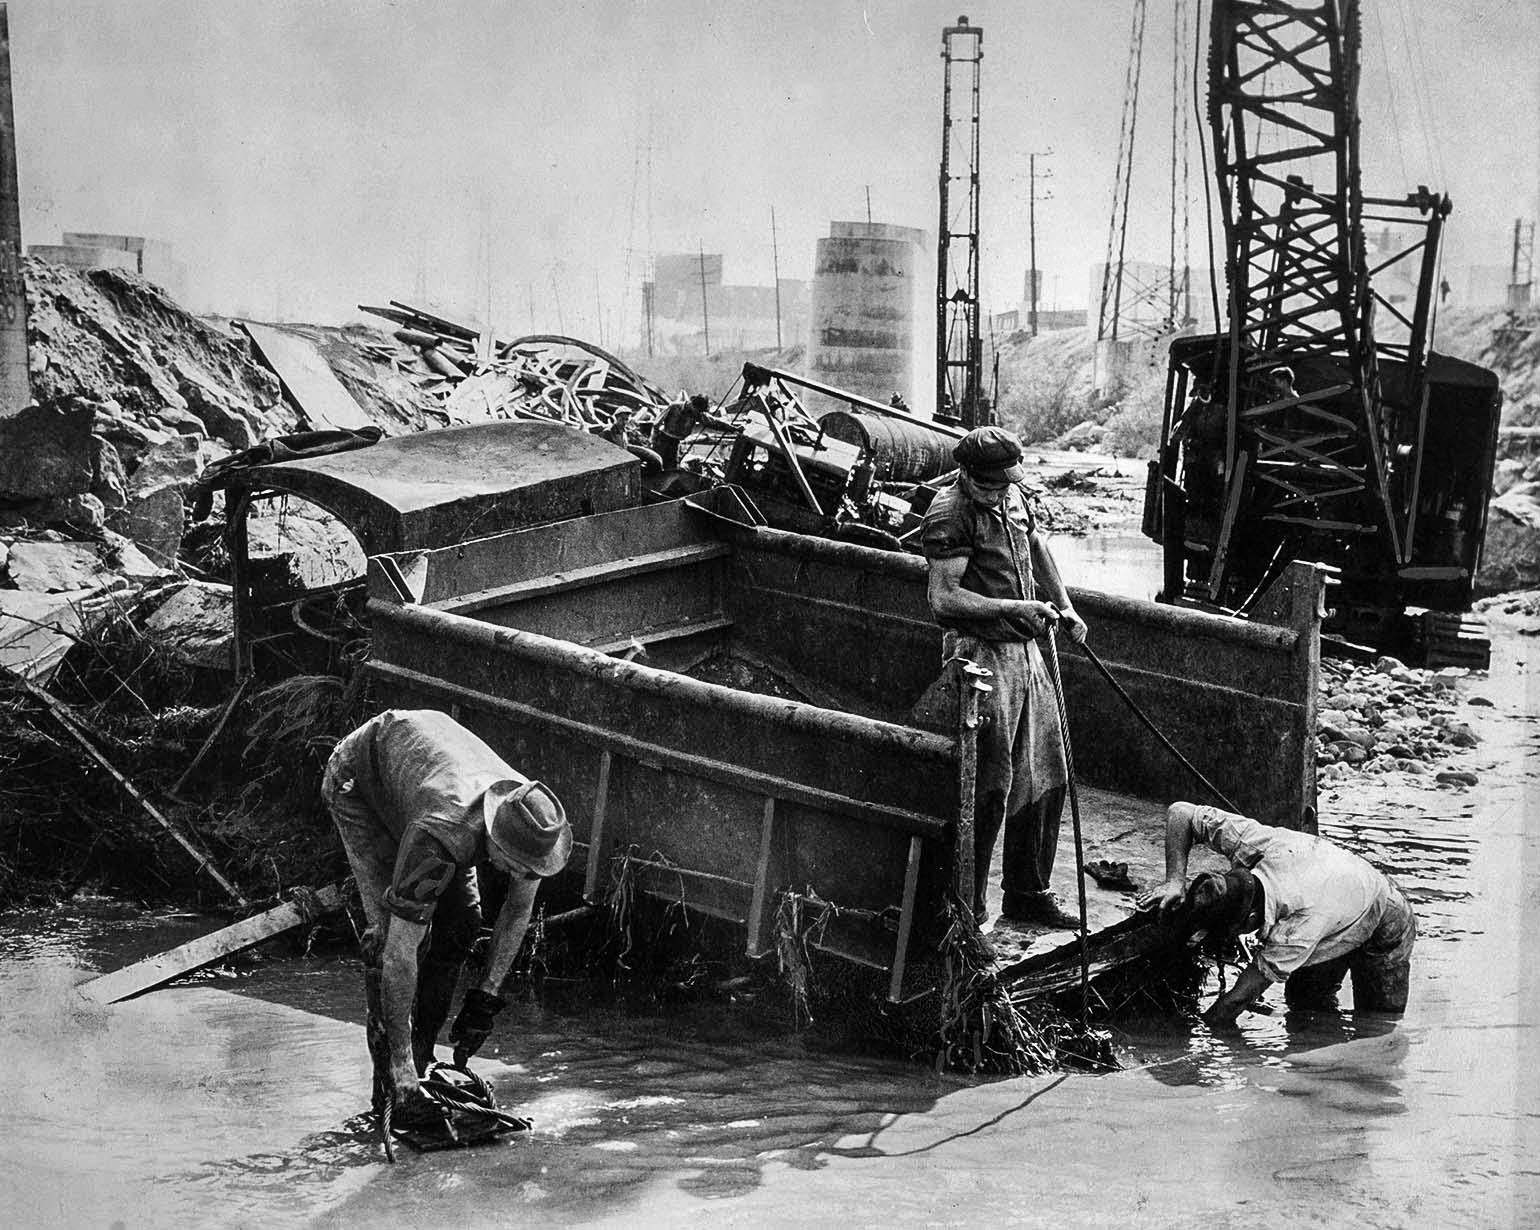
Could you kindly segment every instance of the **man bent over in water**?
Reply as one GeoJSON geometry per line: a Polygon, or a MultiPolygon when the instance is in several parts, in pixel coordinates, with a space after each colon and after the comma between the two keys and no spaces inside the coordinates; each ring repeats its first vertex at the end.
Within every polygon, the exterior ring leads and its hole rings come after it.
{"type": "Polygon", "coordinates": [[[1178,801],[1167,810],[1164,883],[1139,895],[1137,906],[1169,914],[1185,904],[1189,923],[1202,930],[1233,934],[1257,932],[1261,941],[1251,964],[1204,1015],[1210,1025],[1229,1025],[1273,983],[1284,982],[1286,1003],[1297,1008],[1332,1008],[1345,976],[1352,974],[1355,1010],[1401,1014],[1406,1008],[1416,920],[1408,901],[1393,882],[1361,858],[1319,837],[1274,827],[1214,808],[1178,801]],[[1206,872],[1186,883],[1188,855],[1195,840],[1231,859],[1228,873],[1206,872]]]}
{"type": "Polygon", "coordinates": [[[570,855],[572,836],[559,800],[546,787],[515,772],[486,743],[445,714],[434,710],[391,710],[372,719],[340,741],[328,762],[321,793],[340,835],[356,880],[369,925],[363,944],[370,1013],[369,1045],[375,1064],[375,1111],[382,1112],[389,1098],[410,1117],[434,1113],[418,1082],[430,1063],[462,969],[482,928],[477,864],[486,861],[509,876],[509,888],[493,931],[483,978],[467,993],[449,1036],[460,1064],[480,1049],[505,1003],[500,988],[523,942],[540,880],[560,872],[570,855]]]}

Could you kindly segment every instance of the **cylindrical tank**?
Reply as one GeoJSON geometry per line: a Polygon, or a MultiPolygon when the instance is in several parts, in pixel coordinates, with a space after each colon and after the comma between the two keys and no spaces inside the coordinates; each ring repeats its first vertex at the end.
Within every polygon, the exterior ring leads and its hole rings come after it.
{"type": "Polygon", "coordinates": [[[924,287],[929,279],[923,266],[927,233],[917,228],[865,222],[831,222],[830,236],[819,239],[811,300],[809,374],[813,379],[885,402],[896,392],[912,403],[915,397],[915,330],[924,287]]]}
{"type": "Polygon", "coordinates": [[[818,421],[829,438],[863,448],[875,468],[875,477],[880,481],[925,482],[957,467],[951,452],[957,440],[932,429],[926,423],[856,411],[836,410],[822,416],[818,421]]]}

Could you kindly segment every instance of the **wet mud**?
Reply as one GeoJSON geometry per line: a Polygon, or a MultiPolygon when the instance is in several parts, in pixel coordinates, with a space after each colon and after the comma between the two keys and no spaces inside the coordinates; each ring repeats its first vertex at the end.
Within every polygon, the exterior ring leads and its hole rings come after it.
{"type": "Polygon", "coordinates": [[[1336,782],[1321,797],[1321,831],[1391,871],[1420,915],[1411,1007],[1400,1022],[1353,1012],[1347,989],[1341,1013],[1286,1013],[1278,990],[1232,1034],[1173,1019],[1124,1022],[1116,1037],[1122,1072],[969,1082],[906,1065],[814,1051],[795,1035],[765,1033],[718,1009],[572,1015],[521,1004],[502,1021],[478,1064],[506,1106],[534,1118],[535,1130],[478,1151],[412,1155],[389,1167],[357,1121],[369,1090],[357,968],[329,957],[275,958],[237,976],[213,976],[107,1009],[85,1005],[72,990],[81,978],[198,933],[204,920],[147,915],[106,904],[0,919],[0,1034],[10,1083],[0,1114],[6,1145],[0,1200],[11,1225],[403,1226],[536,1224],[713,1225],[949,1224],[1507,1226],[1540,1220],[1540,889],[1540,806],[1535,642],[1499,633],[1494,671],[1478,688],[1492,706],[1461,706],[1483,742],[1461,756],[1480,784],[1464,788],[1398,774],[1336,782]]]}

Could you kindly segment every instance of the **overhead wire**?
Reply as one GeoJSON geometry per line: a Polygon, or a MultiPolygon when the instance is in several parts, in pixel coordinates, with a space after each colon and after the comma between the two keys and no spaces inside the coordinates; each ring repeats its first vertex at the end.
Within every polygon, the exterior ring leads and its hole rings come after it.
{"type": "Polygon", "coordinates": [[[1109,327],[1108,307],[1109,293],[1112,300],[1110,334],[1115,341],[1121,304],[1122,275],[1126,242],[1128,197],[1131,184],[1144,30],[1145,0],[1134,0],[1130,37],[1129,55],[1125,71],[1125,86],[1120,122],[1119,143],[1098,316],[1098,341],[1107,335],[1109,327]]]}
{"type": "MultiPolygon", "coordinates": [[[[1213,213],[1213,182],[1210,171],[1208,142],[1206,138],[1199,141],[1200,159],[1203,164],[1205,221],[1208,250],[1209,281],[1212,311],[1216,329],[1222,320],[1218,282],[1218,263],[1215,259],[1215,237],[1213,213]]],[[[1194,52],[1192,59],[1192,102],[1201,128],[1205,118],[1203,112],[1203,97],[1198,66],[1206,60],[1203,54],[1203,14],[1204,0],[1196,0],[1193,28],[1194,52]]],[[[1219,351],[1215,350],[1216,371],[1219,351]]]]}
{"type": "Polygon", "coordinates": [[[1389,104],[1388,114],[1403,183],[1410,184],[1411,180],[1408,172],[1394,81],[1394,73],[1391,67],[1383,17],[1376,13],[1375,26],[1384,73],[1389,104]]]}
{"type": "Polygon", "coordinates": [[[1419,22],[1408,19],[1406,0],[1396,0],[1398,14],[1403,30],[1403,35],[1414,96],[1417,106],[1424,144],[1430,167],[1437,170],[1441,183],[1447,183],[1447,173],[1444,165],[1442,145],[1435,122],[1435,112],[1428,89],[1427,75],[1427,58],[1419,22]]]}

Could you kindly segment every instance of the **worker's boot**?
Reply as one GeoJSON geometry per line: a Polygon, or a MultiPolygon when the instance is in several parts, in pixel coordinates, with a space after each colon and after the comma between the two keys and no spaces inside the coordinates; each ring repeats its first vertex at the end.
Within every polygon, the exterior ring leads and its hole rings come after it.
{"type": "Polygon", "coordinates": [[[1065,910],[1058,895],[1051,891],[1007,894],[1001,919],[1008,923],[1015,923],[1078,931],[1080,927],[1079,917],[1065,910]]]}

